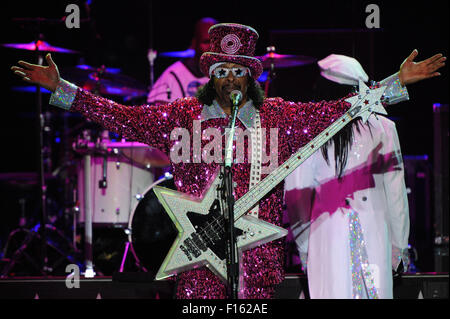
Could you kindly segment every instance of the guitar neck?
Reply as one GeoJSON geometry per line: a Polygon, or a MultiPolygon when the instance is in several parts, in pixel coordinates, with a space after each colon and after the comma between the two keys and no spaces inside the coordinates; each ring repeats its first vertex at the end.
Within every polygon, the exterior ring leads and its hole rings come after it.
{"type": "Polygon", "coordinates": [[[234,212],[235,220],[239,219],[239,218],[252,208],[268,193],[277,185],[282,181],[309,157],[330,139],[355,117],[355,110],[348,111],[330,126],[319,134],[312,140],[304,146],[297,152],[291,156],[288,160],[272,172],[235,202],[234,207],[234,212]]]}

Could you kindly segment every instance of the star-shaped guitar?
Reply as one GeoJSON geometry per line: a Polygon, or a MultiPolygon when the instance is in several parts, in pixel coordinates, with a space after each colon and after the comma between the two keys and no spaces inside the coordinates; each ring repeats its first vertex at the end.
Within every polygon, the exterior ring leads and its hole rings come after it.
{"type": "MultiPolygon", "coordinates": [[[[207,192],[201,199],[173,190],[161,187],[155,187],[154,192],[174,223],[179,233],[161,266],[156,276],[157,281],[189,269],[206,266],[223,280],[227,281],[226,254],[225,239],[223,218],[218,188],[221,183],[221,177],[217,172],[210,187],[206,188],[207,192]]],[[[237,230],[237,244],[239,252],[255,247],[287,235],[287,230],[251,216],[245,216],[234,222],[237,230]]]]}

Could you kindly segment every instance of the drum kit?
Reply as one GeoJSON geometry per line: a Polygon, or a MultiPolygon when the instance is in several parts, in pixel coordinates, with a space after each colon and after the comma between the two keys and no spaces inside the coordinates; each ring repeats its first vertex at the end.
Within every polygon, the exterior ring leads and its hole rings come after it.
{"type": "MultiPolygon", "coordinates": [[[[84,262],[78,263],[83,267],[85,277],[95,277],[95,234],[97,229],[119,229],[126,238],[122,241],[123,245],[119,248],[121,257],[117,271],[124,271],[127,257],[131,251],[139,271],[152,271],[156,272],[175,238],[177,231],[151,189],[158,184],[171,188],[175,188],[169,172],[169,160],[165,154],[144,144],[125,140],[88,122],[84,122],[69,131],[73,133],[69,138],[71,144],[69,157],[73,159],[68,169],[70,179],[75,180],[70,191],[74,194],[72,212],[72,242],[59,232],[59,236],[66,244],[68,250],[79,251],[80,233],[84,231],[84,262]]],[[[127,100],[146,96],[147,88],[131,77],[121,74],[120,69],[108,68],[104,66],[97,67],[82,64],[60,69],[61,77],[95,94],[108,97],[113,99],[118,97],[127,100]]],[[[27,235],[16,251],[8,251],[6,246],[4,256],[9,255],[7,266],[0,270],[0,277],[9,277],[15,265],[23,258],[26,248],[35,236],[42,241],[42,263],[35,262],[43,266],[41,273],[45,274],[52,273],[53,266],[48,265],[47,248],[48,240],[57,229],[49,223],[47,213],[46,174],[43,167],[43,127],[39,126],[39,132],[41,144],[39,180],[41,195],[40,209],[42,214],[40,229],[26,230],[27,235]]],[[[314,58],[296,55],[285,55],[277,54],[274,47],[269,47],[266,54],[259,57],[266,71],[262,78],[267,96],[269,84],[275,77],[275,69],[288,68],[314,63],[314,58]]],[[[43,63],[43,55],[48,52],[67,54],[81,54],[74,50],[53,46],[41,38],[34,42],[1,44],[2,47],[36,52],[39,64],[43,63]]],[[[43,118],[41,95],[45,90],[37,86],[11,88],[18,91],[31,92],[36,93],[37,113],[41,123],[43,118]]],[[[190,50],[160,53],[160,57],[183,58],[192,56],[194,52],[190,50]]],[[[8,241],[17,233],[16,229],[10,235],[8,241]]],[[[53,172],[59,172],[65,168],[58,168],[53,172]]],[[[100,269],[99,274],[107,274],[100,269]]],[[[61,255],[69,254],[61,251],[61,255]]]]}
{"type": "MultiPolygon", "coordinates": [[[[46,148],[42,130],[49,131],[39,126],[40,143],[40,171],[33,176],[38,182],[42,198],[40,205],[42,215],[37,219],[41,222],[30,229],[18,228],[11,232],[4,250],[3,256],[7,263],[0,271],[1,278],[12,275],[25,258],[39,274],[54,274],[56,267],[55,263],[49,264],[49,255],[53,247],[49,247],[49,241],[64,242],[64,249],[59,251],[66,261],[75,262],[71,254],[79,252],[80,233],[84,232],[84,261],[80,263],[84,269],[84,277],[93,277],[95,273],[94,268],[95,235],[99,229],[119,229],[126,235],[125,246],[121,247],[124,254],[120,269],[124,270],[124,261],[129,250],[133,252],[139,269],[147,270],[134,251],[142,251],[140,242],[135,242],[136,250],[131,244],[135,234],[131,232],[131,227],[142,228],[140,224],[148,215],[160,229],[147,236],[135,236],[146,241],[147,247],[161,246],[159,242],[168,234],[171,226],[169,220],[158,206],[157,199],[150,194],[153,186],[161,183],[167,187],[174,187],[169,173],[164,174],[159,180],[157,176],[168,170],[169,161],[167,156],[158,150],[141,143],[127,141],[89,122],[84,122],[69,130],[69,153],[65,156],[72,159],[69,164],[53,170],[57,175],[65,169],[76,182],[72,183],[73,203],[72,212],[73,222],[71,226],[72,240],[68,239],[64,232],[59,231],[49,223],[48,212],[48,180],[54,176],[46,171],[53,168],[44,167],[45,155],[42,149],[46,148]],[[38,258],[44,260],[33,260],[33,256],[27,250],[37,251],[38,258]],[[154,206],[152,215],[146,212],[147,207],[154,206]],[[36,241],[42,241],[42,249],[37,248],[36,241]],[[140,221],[133,224],[133,218],[140,221]],[[53,236],[56,230],[58,236],[53,236]]],[[[95,94],[114,99],[119,98],[125,101],[146,96],[148,88],[131,77],[122,74],[120,69],[92,66],[80,64],[75,66],[60,69],[61,77],[95,94]]],[[[39,64],[43,63],[43,55],[48,52],[67,54],[80,54],[78,51],[51,45],[40,37],[38,41],[27,43],[9,43],[0,45],[6,48],[36,52],[39,64]]],[[[37,94],[38,114],[39,119],[47,118],[43,114],[41,93],[51,93],[39,86],[14,86],[11,90],[37,94]]],[[[7,178],[10,183],[16,176],[9,174],[7,178]]],[[[109,236],[105,231],[98,231],[101,236],[109,236]]],[[[151,260],[142,252],[142,260],[151,260]]],[[[106,273],[101,268],[99,274],[106,273]]]]}

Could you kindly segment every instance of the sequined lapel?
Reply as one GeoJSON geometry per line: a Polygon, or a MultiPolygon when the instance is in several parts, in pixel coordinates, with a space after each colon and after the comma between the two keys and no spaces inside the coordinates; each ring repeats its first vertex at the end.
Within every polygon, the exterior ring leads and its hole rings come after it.
{"type": "MultiPolygon", "coordinates": [[[[248,129],[253,127],[255,115],[257,111],[253,104],[253,100],[249,100],[239,111],[237,117],[245,126],[248,129]]],[[[227,116],[219,105],[215,99],[212,105],[204,105],[201,114],[201,122],[208,120],[218,118],[227,118],[227,116]]]]}
{"type": "Polygon", "coordinates": [[[247,129],[249,129],[253,127],[256,114],[257,111],[253,104],[253,100],[249,100],[239,111],[237,116],[240,121],[244,124],[247,129]]]}

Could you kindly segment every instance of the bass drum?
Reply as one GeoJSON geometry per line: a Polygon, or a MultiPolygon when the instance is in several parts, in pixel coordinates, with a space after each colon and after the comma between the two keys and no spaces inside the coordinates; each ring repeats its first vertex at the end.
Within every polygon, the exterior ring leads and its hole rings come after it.
{"type": "MultiPolygon", "coordinates": [[[[131,215],[131,241],[139,263],[149,271],[155,275],[159,269],[178,233],[175,226],[154,193],[153,189],[149,189],[140,201],[131,215]]],[[[172,189],[176,189],[173,179],[162,181],[158,186],[164,187],[172,189]]]]}

